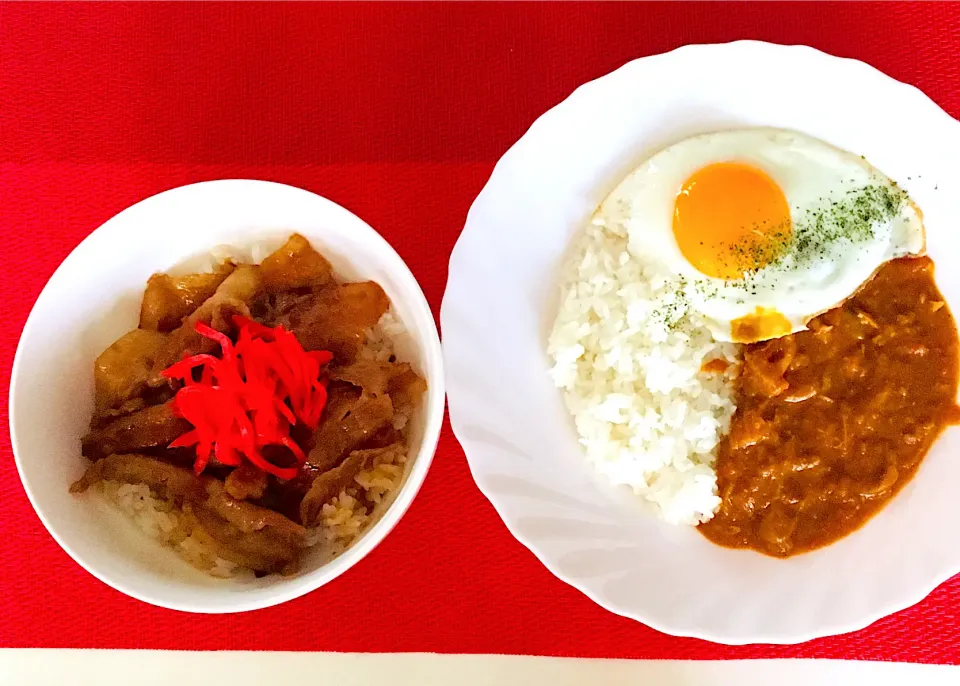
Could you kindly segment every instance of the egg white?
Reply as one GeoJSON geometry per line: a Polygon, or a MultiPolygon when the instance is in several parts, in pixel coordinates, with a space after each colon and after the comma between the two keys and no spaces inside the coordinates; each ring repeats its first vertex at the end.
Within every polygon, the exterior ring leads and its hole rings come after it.
{"type": "Polygon", "coordinates": [[[910,201],[903,202],[896,215],[872,223],[872,236],[867,240],[852,241],[844,237],[817,247],[817,256],[800,259],[788,251],[776,262],[753,273],[745,281],[726,281],[705,275],[690,264],[679,249],[672,228],[676,196],[687,179],[700,169],[713,163],[736,162],[756,167],[770,176],[782,190],[789,206],[794,229],[812,215],[868,187],[887,186],[899,192],[894,183],[860,156],[839,149],[817,139],[793,131],[765,128],[715,132],[686,139],[655,154],[631,173],[609,196],[601,210],[626,218],[630,253],[660,262],[665,270],[676,275],[684,284],[684,295],[692,309],[701,314],[716,340],[732,341],[732,322],[755,313],[758,308],[777,311],[785,317],[794,332],[805,329],[809,319],[841,303],[857,291],[884,262],[907,255],[923,254],[924,238],[921,211],[910,201]]]}

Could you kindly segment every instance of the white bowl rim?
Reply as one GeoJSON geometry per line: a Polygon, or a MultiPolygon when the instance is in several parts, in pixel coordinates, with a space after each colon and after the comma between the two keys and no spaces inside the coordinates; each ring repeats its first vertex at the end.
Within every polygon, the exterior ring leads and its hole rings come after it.
{"type": "Polygon", "coordinates": [[[445,377],[438,329],[428,302],[419,283],[404,261],[383,236],[353,212],[325,197],[299,187],[267,180],[243,178],[224,178],[182,185],[162,191],[142,199],[120,211],[87,235],[58,266],[37,297],[21,331],[11,370],[8,399],[8,423],[12,450],[19,477],[34,512],[56,543],[81,567],[104,584],[130,597],[161,608],[197,614],[229,614],[257,610],[281,604],[307,594],[336,579],[367,556],[393,529],[406,512],[422,486],[434,458],[441,431],[445,408],[445,377]],[[423,353],[438,372],[429,390],[423,416],[424,432],[419,452],[394,500],[373,525],[344,552],[315,570],[294,576],[275,587],[260,589],[250,594],[238,593],[229,606],[191,606],[145,594],[103,573],[74,549],[55,529],[43,513],[25,475],[17,447],[15,396],[19,382],[22,345],[35,325],[34,312],[65,263],[77,259],[83,248],[94,240],[94,234],[111,229],[124,214],[145,203],[154,202],[178,193],[193,192],[202,187],[226,186],[234,184],[272,186],[307,194],[329,207],[350,217],[369,232],[369,239],[377,243],[395,261],[396,273],[408,283],[416,297],[408,304],[423,321],[429,323],[424,335],[423,353]]]}

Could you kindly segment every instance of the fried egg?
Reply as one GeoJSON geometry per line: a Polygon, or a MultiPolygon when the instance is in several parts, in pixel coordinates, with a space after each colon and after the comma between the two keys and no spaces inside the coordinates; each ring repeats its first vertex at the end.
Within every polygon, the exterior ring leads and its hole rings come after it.
{"type": "Polygon", "coordinates": [[[901,188],[859,156],[798,132],[764,128],[723,131],[689,138],[656,153],[626,178],[607,200],[616,203],[619,216],[626,216],[630,253],[654,260],[677,278],[678,300],[701,315],[717,341],[756,342],[803,330],[810,319],[851,297],[886,260],[924,252],[922,213],[901,188]]]}

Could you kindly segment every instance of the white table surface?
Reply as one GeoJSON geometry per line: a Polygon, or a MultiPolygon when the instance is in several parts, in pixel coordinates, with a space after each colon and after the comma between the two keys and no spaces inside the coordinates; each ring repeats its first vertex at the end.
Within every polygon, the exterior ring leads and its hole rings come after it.
{"type": "Polygon", "coordinates": [[[336,684],[346,686],[369,684],[396,686],[481,686],[511,684],[558,686],[644,684],[655,686],[817,686],[865,684],[869,686],[935,686],[960,684],[960,667],[818,660],[776,660],[705,662],[598,660],[478,655],[204,652],[57,650],[6,650],[0,650],[0,683],[4,686],[60,685],[133,686],[210,686],[214,684],[271,686],[336,684]]]}

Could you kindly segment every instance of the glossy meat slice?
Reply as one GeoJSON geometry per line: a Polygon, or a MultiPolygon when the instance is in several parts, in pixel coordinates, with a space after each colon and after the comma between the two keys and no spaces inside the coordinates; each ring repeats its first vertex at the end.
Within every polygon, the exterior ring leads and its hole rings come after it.
{"type": "Polygon", "coordinates": [[[183,319],[191,314],[204,302],[211,297],[226,278],[234,271],[235,267],[232,263],[224,263],[212,273],[191,274],[175,277],[161,273],[155,274],[148,279],[141,306],[139,327],[143,329],[168,332],[178,327],[183,319]]]}
{"type": "Polygon", "coordinates": [[[293,234],[283,246],[263,260],[260,266],[265,290],[272,294],[302,288],[315,288],[333,282],[332,265],[318,252],[310,244],[301,234],[293,234]]]}
{"type": "Polygon", "coordinates": [[[222,482],[212,478],[204,478],[204,487],[207,497],[202,504],[223,519],[229,522],[245,533],[268,530],[283,539],[301,546],[305,539],[305,529],[278,512],[244,501],[236,500],[228,494],[222,482]]]}
{"type": "Polygon", "coordinates": [[[191,471],[148,456],[135,454],[113,454],[90,465],[81,479],[74,483],[69,490],[73,493],[82,493],[95,483],[102,481],[113,481],[132,484],[142,483],[152,488],[162,496],[179,500],[188,497],[201,498],[205,497],[201,481],[191,471]]]}
{"type": "Polygon", "coordinates": [[[134,484],[145,484],[161,497],[172,499],[192,518],[195,531],[222,557],[260,572],[286,571],[296,559],[305,542],[306,530],[281,514],[249,503],[235,500],[226,492],[223,483],[211,477],[197,477],[189,470],[148,456],[135,454],[117,454],[98,461],[91,465],[81,479],[71,486],[71,493],[81,493],[100,480],[134,484]]]}
{"type": "MultiPolygon", "coordinates": [[[[288,481],[274,483],[268,493],[268,497],[273,497],[277,510],[294,519],[299,519],[300,506],[304,497],[311,487],[315,480],[337,465],[327,462],[322,470],[308,461],[302,465],[296,477],[288,481]]],[[[363,442],[363,449],[373,449],[382,448],[400,443],[404,440],[402,433],[394,428],[391,424],[387,424],[372,436],[363,442]]],[[[318,458],[319,454],[313,457],[318,458]]]]}
{"type": "Polygon", "coordinates": [[[91,459],[99,459],[115,453],[129,453],[151,448],[164,448],[171,442],[192,428],[189,422],[175,415],[169,403],[152,406],[114,420],[104,426],[89,433],[82,440],[82,454],[91,459]]]}
{"type": "Polygon", "coordinates": [[[387,393],[390,397],[395,411],[408,413],[414,409],[427,388],[425,380],[414,372],[409,363],[384,361],[373,359],[361,359],[351,364],[331,367],[329,374],[331,379],[345,382],[362,389],[364,394],[375,395],[387,393]]]}
{"type": "Polygon", "coordinates": [[[359,282],[324,287],[301,302],[280,319],[280,323],[295,334],[306,350],[328,350],[333,353],[335,361],[346,364],[354,361],[364,342],[365,332],[377,324],[390,305],[389,300],[382,288],[374,282],[359,282]]]}
{"type": "Polygon", "coordinates": [[[387,391],[397,412],[410,413],[416,408],[427,389],[426,381],[412,369],[408,363],[399,363],[395,365],[395,372],[389,380],[387,391]]]}
{"type": "Polygon", "coordinates": [[[313,526],[319,524],[323,506],[342,491],[350,486],[361,472],[385,462],[392,462],[398,454],[406,449],[405,443],[398,442],[385,447],[352,451],[339,466],[324,473],[317,477],[301,503],[300,510],[301,522],[306,526],[313,526]]]}
{"type": "Polygon", "coordinates": [[[376,395],[386,393],[388,385],[395,372],[396,365],[389,362],[372,359],[360,359],[350,364],[331,366],[328,372],[329,376],[332,380],[344,382],[361,389],[365,394],[376,395]]]}
{"type": "Polygon", "coordinates": [[[213,342],[199,335],[195,329],[196,322],[201,321],[220,331],[226,331],[230,329],[229,317],[234,314],[249,314],[248,303],[254,299],[262,287],[259,269],[252,265],[240,265],[220,284],[215,293],[186,318],[179,327],[170,333],[165,343],[158,353],[152,383],[159,385],[167,383],[158,373],[184,357],[202,352],[216,351],[217,347],[213,342]]]}
{"type": "Polygon", "coordinates": [[[285,324],[287,315],[295,309],[312,301],[313,294],[309,292],[305,293],[299,290],[284,291],[277,293],[262,292],[250,305],[251,316],[260,323],[270,327],[285,324]]]}
{"type": "Polygon", "coordinates": [[[149,405],[144,397],[138,396],[125,401],[116,406],[94,414],[91,420],[91,429],[97,429],[118,418],[127,416],[143,409],[149,405]]]}
{"type": "Polygon", "coordinates": [[[157,332],[135,329],[121,337],[100,354],[94,364],[95,413],[99,415],[132,399],[142,392],[153,370],[156,358],[166,341],[166,335],[157,332]]]}
{"type": "Polygon", "coordinates": [[[274,531],[269,529],[258,531],[244,532],[236,525],[219,517],[216,513],[202,507],[191,507],[189,511],[193,520],[193,533],[210,547],[220,557],[253,570],[259,573],[287,573],[295,571],[294,564],[303,546],[276,535],[274,531]]]}
{"type": "Polygon", "coordinates": [[[376,435],[379,431],[391,423],[394,413],[390,398],[385,395],[375,396],[355,393],[334,388],[320,425],[314,436],[314,447],[310,452],[307,459],[315,468],[324,471],[336,466],[349,452],[362,446],[364,442],[376,435]]]}

